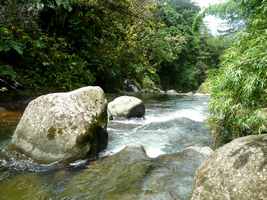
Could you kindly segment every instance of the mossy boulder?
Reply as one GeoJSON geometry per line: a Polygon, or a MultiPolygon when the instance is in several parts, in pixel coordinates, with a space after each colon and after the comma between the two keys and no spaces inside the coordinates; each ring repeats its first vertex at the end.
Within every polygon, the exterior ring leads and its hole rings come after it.
{"type": "Polygon", "coordinates": [[[227,199],[240,200],[262,200],[266,199],[267,195],[267,135],[259,135],[257,136],[249,136],[237,139],[217,150],[199,169],[196,176],[194,190],[191,200],[223,200],[227,199]]]}
{"type": "Polygon", "coordinates": [[[11,146],[38,161],[44,163],[49,163],[57,161],[70,161],[81,158],[89,154],[94,155],[98,152],[106,147],[107,143],[107,134],[106,130],[107,120],[107,102],[103,90],[99,87],[85,87],[80,89],[64,93],[55,93],[41,96],[30,102],[25,111],[14,133],[11,146]]]}

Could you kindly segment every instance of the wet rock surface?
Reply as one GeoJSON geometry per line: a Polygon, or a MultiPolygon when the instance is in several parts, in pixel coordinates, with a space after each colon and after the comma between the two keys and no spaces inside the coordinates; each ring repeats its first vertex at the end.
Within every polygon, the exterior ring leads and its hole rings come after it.
{"type": "Polygon", "coordinates": [[[0,146],[2,150],[0,154],[0,197],[10,200],[25,199],[78,200],[91,199],[95,200],[110,199],[120,199],[125,200],[132,199],[156,200],[175,199],[188,200],[191,194],[195,170],[211,151],[208,147],[202,147],[210,144],[209,130],[205,127],[205,120],[207,113],[207,105],[208,97],[202,96],[149,96],[141,96],[146,105],[146,114],[145,118],[117,119],[110,121],[108,125],[109,139],[109,145],[100,155],[100,159],[95,160],[81,159],[70,163],[44,164],[37,163],[28,157],[18,153],[14,155],[14,151],[10,151],[5,147],[9,144],[10,138],[0,138],[0,146]],[[137,147],[128,147],[122,150],[125,146],[133,145],[137,147]]]}
{"type": "Polygon", "coordinates": [[[192,184],[195,171],[199,166],[209,155],[201,153],[193,149],[187,149],[179,153],[161,156],[157,158],[153,159],[147,157],[143,147],[139,146],[134,147],[127,147],[117,154],[106,158],[87,168],[79,175],[70,180],[66,187],[66,190],[60,196],[60,198],[72,198],[93,200],[97,199],[114,200],[118,199],[125,200],[157,200],[189,199],[192,191],[192,184]]]}
{"type": "Polygon", "coordinates": [[[197,172],[192,200],[223,200],[227,199],[242,200],[265,200],[267,196],[267,135],[260,135],[258,136],[250,136],[237,139],[217,150],[201,167],[197,172]]]}

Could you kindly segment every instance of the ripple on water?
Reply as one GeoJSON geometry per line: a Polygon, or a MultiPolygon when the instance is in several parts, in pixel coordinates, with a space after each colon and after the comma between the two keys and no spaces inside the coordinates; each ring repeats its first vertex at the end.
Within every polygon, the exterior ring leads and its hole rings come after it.
{"type": "Polygon", "coordinates": [[[209,131],[206,125],[205,121],[208,115],[207,107],[208,97],[206,96],[191,96],[193,97],[176,98],[172,98],[161,104],[153,102],[146,102],[147,109],[145,118],[141,119],[115,120],[110,122],[108,126],[108,130],[110,137],[108,148],[102,155],[111,155],[117,153],[126,146],[132,144],[144,146],[148,155],[151,157],[156,157],[163,154],[172,153],[179,151],[188,146],[195,145],[203,146],[210,144],[210,140],[209,131]]]}
{"type": "MultiPolygon", "coordinates": [[[[108,126],[109,138],[109,144],[107,150],[100,155],[103,157],[115,154],[128,145],[143,145],[149,157],[155,158],[160,155],[174,153],[178,152],[191,145],[205,146],[210,143],[209,131],[205,124],[205,120],[207,117],[207,107],[208,97],[204,96],[194,96],[190,97],[177,97],[154,99],[147,99],[145,103],[147,108],[145,119],[115,120],[110,122],[108,126]]],[[[41,165],[30,159],[6,150],[5,146],[9,143],[10,135],[0,134],[0,140],[1,150],[0,157],[0,198],[14,200],[19,198],[24,199],[52,199],[63,192],[68,193],[64,185],[71,181],[72,177],[82,173],[84,168],[88,168],[103,161],[91,162],[87,160],[80,160],[70,164],[66,165],[55,163],[48,165],[41,165]]],[[[98,177],[92,176],[89,181],[95,180],[105,180],[106,174],[98,174],[98,177]]],[[[185,187],[186,192],[191,185],[187,185],[186,180],[180,188],[185,187]]],[[[88,183],[88,180],[82,179],[81,186],[88,183]]],[[[80,194],[71,194],[71,196],[78,198],[80,194]]],[[[95,172],[99,171],[96,167],[95,172]]],[[[192,176],[189,182],[191,183],[192,176]]],[[[103,185],[104,188],[108,186],[103,185]]]]}

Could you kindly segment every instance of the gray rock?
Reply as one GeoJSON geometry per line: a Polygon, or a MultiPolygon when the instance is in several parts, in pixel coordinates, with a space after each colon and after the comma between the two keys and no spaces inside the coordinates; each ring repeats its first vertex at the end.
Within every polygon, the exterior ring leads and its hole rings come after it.
{"type": "Polygon", "coordinates": [[[138,87],[131,81],[127,79],[124,81],[124,89],[128,92],[135,92],[136,93],[140,91],[138,87]]]}
{"type": "Polygon", "coordinates": [[[190,96],[194,95],[194,93],[192,92],[188,92],[186,93],[185,94],[185,95],[190,96]]]}
{"type": "Polygon", "coordinates": [[[98,199],[109,200],[137,200],[141,191],[142,193],[142,184],[143,180],[152,168],[152,164],[151,160],[147,157],[143,147],[138,147],[127,147],[123,150],[115,155],[108,157],[98,161],[94,164],[90,166],[85,170],[81,173],[72,178],[64,188],[64,191],[55,199],[79,199],[94,200],[98,199]]]}
{"type": "Polygon", "coordinates": [[[12,146],[21,151],[25,154],[42,163],[50,163],[56,161],[71,161],[86,156],[89,152],[92,156],[107,146],[107,134],[106,130],[107,120],[107,102],[103,90],[99,87],[85,87],[80,89],[65,93],[55,93],[41,96],[29,103],[16,129],[12,139],[12,146]]]}
{"type": "Polygon", "coordinates": [[[127,147],[120,152],[112,156],[103,159],[90,166],[80,174],[79,174],[69,181],[62,194],[59,195],[58,199],[85,199],[92,200],[96,199],[115,200],[119,199],[124,200],[180,200],[188,200],[191,194],[195,172],[202,162],[207,159],[207,155],[202,154],[197,151],[190,149],[185,150],[182,152],[169,155],[164,155],[154,159],[148,158],[142,146],[136,146],[134,147],[127,147]]]}
{"type": "Polygon", "coordinates": [[[186,200],[190,199],[193,187],[194,177],[195,173],[198,168],[209,156],[205,152],[204,154],[198,151],[193,148],[188,148],[181,152],[169,155],[164,155],[157,158],[153,160],[153,169],[148,176],[146,176],[143,189],[144,193],[139,200],[156,200],[154,199],[163,200],[186,200]]]}
{"type": "Polygon", "coordinates": [[[267,196],[267,135],[260,135],[256,136],[250,136],[237,139],[219,149],[201,166],[196,175],[194,191],[191,200],[224,200],[228,199],[239,200],[265,200],[267,196]]]}
{"type": "Polygon", "coordinates": [[[179,93],[175,90],[171,89],[173,90],[167,90],[166,93],[168,95],[179,95],[179,93]]]}
{"type": "Polygon", "coordinates": [[[129,96],[122,96],[115,99],[111,102],[108,104],[108,108],[109,118],[124,118],[143,117],[145,114],[145,107],[143,101],[135,97],[129,96]]]}
{"type": "Polygon", "coordinates": [[[192,150],[197,152],[203,155],[209,156],[208,157],[212,155],[213,152],[214,154],[214,151],[209,147],[208,146],[204,147],[195,146],[192,146],[188,147],[184,150],[192,150]]]}

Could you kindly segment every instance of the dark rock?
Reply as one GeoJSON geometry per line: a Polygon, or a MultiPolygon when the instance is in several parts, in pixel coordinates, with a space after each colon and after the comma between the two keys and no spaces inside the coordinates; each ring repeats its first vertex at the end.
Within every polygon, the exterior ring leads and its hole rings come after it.
{"type": "Polygon", "coordinates": [[[135,92],[136,93],[140,91],[138,87],[131,81],[127,79],[127,80],[124,81],[124,88],[126,92],[135,92]]]}

